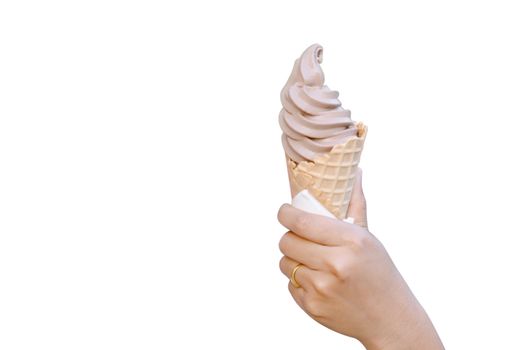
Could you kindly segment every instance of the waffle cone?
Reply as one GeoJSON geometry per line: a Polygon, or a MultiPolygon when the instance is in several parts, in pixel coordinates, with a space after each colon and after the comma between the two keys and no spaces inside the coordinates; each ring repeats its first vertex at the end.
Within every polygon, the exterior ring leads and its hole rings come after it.
{"type": "Polygon", "coordinates": [[[301,191],[306,189],[324,206],[337,217],[340,219],[346,218],[348,208],[355,179],[356,173],[367,132],[367,126],[358,122],[357,127],[358,130],[357,135],[347,140],[345,143],[334,146],[331,151],[316,158],[313,162],[309,161],[305,161],[298,163],[287,157],[287,165],[292,198],[301,191]]]}

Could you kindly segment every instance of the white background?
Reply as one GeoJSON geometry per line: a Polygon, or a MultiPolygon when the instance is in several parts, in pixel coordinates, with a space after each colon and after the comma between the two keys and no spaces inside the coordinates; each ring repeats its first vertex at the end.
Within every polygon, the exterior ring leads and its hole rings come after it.
{"type": "Polygon", "coordinates": [[[277,208],[290,197],[277,117],[280,107],[279,93],[296,58],[313,42],[325,46],[323,67],[330,87],[340,91],[342,104],[370,128],[362,160],[371,231],[381,239],[434,322],[448,349],[514,349],[515,279],[514,229],[516,81],[515,14],[510,1],[377,1],[184,2],[132,1],[3,1],[0,8],[0,349],[359,349],[361,344],[324,328],[306,316],[292,300],[277,265],[281,256],[276,245],[284,230],[276,221],[277,208]]]}

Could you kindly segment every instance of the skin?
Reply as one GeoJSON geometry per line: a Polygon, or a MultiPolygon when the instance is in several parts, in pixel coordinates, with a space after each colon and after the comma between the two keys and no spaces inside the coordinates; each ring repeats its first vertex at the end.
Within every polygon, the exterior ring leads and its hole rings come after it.
{"type": "Polygon", "coordinates": [[[339,333],[355,338],[361,342],[367,350],[440,350],[444,347],[428,316],[409,288],[381,243],[367,228],[366,200],[363,193],[361,171],[359,169],[347,215],[356,219],[354,224],[305,212],[284,203],[278,213],[278,221],[289,230],[280,240],[279,245],[281,251],[284,255],[280,261],[280,270],[290,279],[294,267],[299,263],[303,264],[296,272],[296,281],[301,285],[297,289],[290,281],[288,287],[297,304],[311,317],[322,325],[339,333]]]}

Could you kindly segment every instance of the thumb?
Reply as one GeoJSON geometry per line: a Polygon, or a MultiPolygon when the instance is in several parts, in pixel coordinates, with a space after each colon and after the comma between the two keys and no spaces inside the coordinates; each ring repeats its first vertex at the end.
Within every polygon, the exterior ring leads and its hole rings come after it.
{"type": "Polygon", "coordinates": [[[354,223],[360,226],[367,228],[367,215],[366,200],[363,192],[362,183],[362,169],[357,167],[356,177],[351,196],[350,203],[348,209],[347,216],[354,218],[354,223]]]}

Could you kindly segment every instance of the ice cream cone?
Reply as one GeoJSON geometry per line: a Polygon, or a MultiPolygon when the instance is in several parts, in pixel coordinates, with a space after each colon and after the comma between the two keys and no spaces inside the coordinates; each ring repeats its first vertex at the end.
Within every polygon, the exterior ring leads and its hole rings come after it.
{"type": "Polygon", "coordinates": [[[333,147],[330,152],[320,155],[313,161],[304,161],[297,163],[287,156],[287,166],[292,198],[293,198],[301,191],[306,189],[325,207],[339,219],[345,219],[347,212],[355,179],[356,173],[367,132],[367,126],[361,123],[357,123],[357,135],[350,138],[343,143],[333,147]]]}

